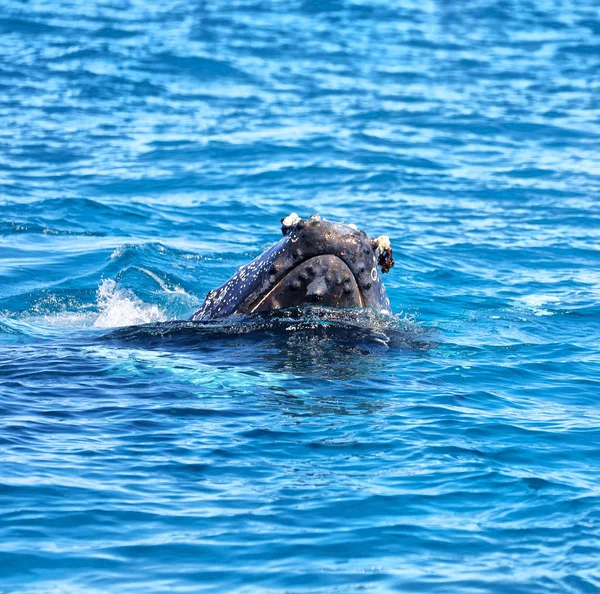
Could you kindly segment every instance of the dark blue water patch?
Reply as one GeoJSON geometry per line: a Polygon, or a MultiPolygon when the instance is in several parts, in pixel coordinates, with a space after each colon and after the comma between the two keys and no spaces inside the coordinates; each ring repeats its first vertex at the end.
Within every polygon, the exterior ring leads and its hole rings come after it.
{"type": "Polygon", "coordinates": [[[0,21],[0,27],[6,34],[35,35],[53,34],[63,36],[66,32],[64,28],[47,23],[21,18],[2,18],[0,21]]]}
{"type": "Polygon", "coordinates": [[[163,53],[155,56],[153,61],[147,66],[142,68],[147,71],[173,74],[176,72],[196,78],[203,81],[208,81],[226,78],[232,78],[242,80],[248,80],[251,78],[241,70],[233,67],[226,62],[207,57],[174,55],[169,53],[163,53]]]}
{"type": "Polygon", "coordinates": [[[99,29],[94,32],[94,36],[99,38],[118,39],[124,39],[133,37],[138,36],[143,34],[143,30],[133,30],[122,28],[118,28],[110,26],[106,26],[99,29]]]}

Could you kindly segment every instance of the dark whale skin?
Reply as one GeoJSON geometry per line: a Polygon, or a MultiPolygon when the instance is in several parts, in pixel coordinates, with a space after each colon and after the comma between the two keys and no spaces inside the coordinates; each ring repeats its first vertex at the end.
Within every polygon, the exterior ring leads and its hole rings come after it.
{"type": "Polygon", "coordinates": [[[220,287],[208,293],[204,302],[192,316],[190,320],[203,321],[235,315],[306,305],[346,308],[369,308],[380,313],[391,313],[390,302],[383,284],[378,266],[382,252],[389,243],[387,236],[372,240],[364,232],[343,223],[329,221],[313,214],[307,221],[293,214],[282,220],[283,237],[254,260],[238,269],[232,277],[220,287]]]}

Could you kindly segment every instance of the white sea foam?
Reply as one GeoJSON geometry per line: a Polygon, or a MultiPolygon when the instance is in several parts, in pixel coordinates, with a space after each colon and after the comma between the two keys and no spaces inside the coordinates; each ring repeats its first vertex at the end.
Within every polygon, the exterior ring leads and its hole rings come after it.
{"type": "Polygon", "coordinates": [[[518,299],[524,306],[533,310],[534,315],[539,316],[551,316],[556,313],[542,307],[543,305],[560,303],[560,298],[552,295],[526,295],[518,299]]]}
{"type": "Polygon", "coordinates": [[[558,297],[550,295],[526,295],[520,298],[521,302],[530,307],[540,307],[543,305],[550,303],[558,303],[561,301],[558,297]]]}
{"type": "Polygon", "coordinates": [[[143,303],[130,289],[119,289],[113,279],[104,279],[97,290],[97,302],[101,313],[95,321],[93,326],[101,328],[110,328],[147,323],[165,320],[165,313],[159,306],[143,303]]]}

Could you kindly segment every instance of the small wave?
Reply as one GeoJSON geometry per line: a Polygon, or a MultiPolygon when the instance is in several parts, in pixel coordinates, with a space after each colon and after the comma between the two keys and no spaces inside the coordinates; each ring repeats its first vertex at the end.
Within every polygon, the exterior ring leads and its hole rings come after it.
{"type": "Polygon", "coordinates": [[[8,320],[12,327],[17,327],[24,336],[42,338],[53,336],[61,329],[79,329],[92,326],[97,316],[95,300],[91,299],[88,291],[82,290],[73,291],[57,289],[53,291],[43,290],[20,296],[16,301],[22,309],[15,311],[6,310],[8,320]]]}
{"type": "Polygon", "coordinates": [[[111,328],[165,321],[165,313],[159,306],[144,303],[130,290],[117,288],[116,282],[111,279],[105,279],[100,285],[97,292],[98,306],[101,312],[93,325],[97,328],[111,328]]]}
{"type": "Polygon", "coordinates": [[[556,312],[543,307],[545,305],[552,304],[555,306],[561,302],[561,299],[555,296],[549,295],[527,295],[519,298],[519,303],[524,307],[532,310],[535,316],[553,316],[556,312]]]}
{"type": "Polygon", "coordinates": [[[177,285],[173,286],[169,286],[166,281],[161,278],[153,272],[145,268],[137,267],[139,271],[147,275],[155,281],[165,293],[172,293],[184,295],[190,297],[188,293],[181,287],[177,285]]]}
{"type": "Polygon", "coordinates": [[[14,335],[18,336],[23,334],[23,331],[17,327],[13,321],[6,319],[2,319],[0,322],[0,334],[14,335]]]}
{"type": "Polygon", "coordinates": [[[93,312],[65,312],[67,311],[44,316],[43,319],[45,325],[49,327],[64,328],[80,328],[89,326],[94,323],[96,316],[93,312]]]}
{"type": "Polygon", "coordinates": [[[91,326],[96,316],[88,313],[63,312],[61,313],[52,315],[36,316],[28,313],[19,318],[3,319],[0,323],[0,334],[8,335],[15,339],[27,341],[32,339],[43,340],[55,338],[63,334],[63,329],[79,329],[86,326],[91,326]]]}
{"type": "Polygon", "coordinates": [[[26,233],[31,234],[51,235],[62,236],[104,236],[104,233],[98,233],[90,231],[79,231],[69,230],[29,223],[21,223],[14,221],[8,221],[6,222],[0,222],[0,235],[10,235],[26,233]]]}
{"type": "Polygon", "coordinates": [[[136,258],[141,258],[142,256],[159,257],[163,259],[183,257],[195,257],[198,255],[157,242],[149,241],[140,243],[125,243],[118,246],[114,249],[110,256],[110,260],[117,260],[125,257],[136,258]]]}

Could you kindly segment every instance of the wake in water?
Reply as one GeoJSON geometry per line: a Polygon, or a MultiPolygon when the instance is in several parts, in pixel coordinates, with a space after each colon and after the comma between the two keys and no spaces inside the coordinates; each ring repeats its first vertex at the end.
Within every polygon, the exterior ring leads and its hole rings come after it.
{"type": "Polygon", "coordinates": [[[100,337],[99,342],[111,345],[113,353],[122,351],[137,359],[152,351],[169,360],[176,367],[179,356],[192,357],[200,364],[213,366],[217,374],[232,369],[260,370],[294,375],[327,378],[331,380],[363,380],[370,381],[384,373],[392,350],[404,349],[413,354],[428,351],[432,345],[432,332],[400,316],[379,315],[367,310],[337,309],[317,307],[299,307],[276,311],[233,316],[223,319],[208,321],[172,321],[120,328],[100,337]]]}
{"type": "Polygon", "coordinates": [[[431,345],[428,335],[432,332],[418,326],[410,319],[397,316],[378,314],[370,310],[360,309],[342,309],[318,307],[295,307],[283,310],[231,316],[227,318],[202,322],[183,320],[157,322],[120,328],[102,337],[102,339],[142,343],[150,347],[165,344],[189,347],[201,347],[207,340],[246,336],[255,338],[276,337],[295,340],[306,338],[348,346],[369,345],[373,347],[400,347],[416,349],[425,349],[431,345]]]}
{"type": "MultiPolygon", "coordinates": [[[[79,337],[82,330],[106,330],[109,334],[103,334],[99,339],[133,343],[142,348],[155,348],[166,345],[188,349],[202,348],[209,341],[246,337],[255,341],[265,339],[285,342],[285,347],[294,342],[299,346],[304,340],[310,349],[318,342],[334,346],[369,349],[395,347],[417,349],[429,348],[432,331],[421,327],[410,317],[401,315],[383,315],[368,309],[344,309],[321,307],[296,307],[268,312],[231,316],[211,321],[167,320],[178,315],[170,310],[160,295],[169,297],[174,291],[164,287],[148,270],[141,270],[160,285],[156,303],[148,303],[131,288],[121,286],[117,279],[103,279],[95,293],[95,302],[88,302],[49,295],[29,310],[15,317],[4,318],[0,324],[0,333],[11,334],[24,340],[35,338],[57,339],[64,336],[65,331],[75,331],[79,337]]],[[[186,293],[188,301],[194,300],[186,293]]]]}

